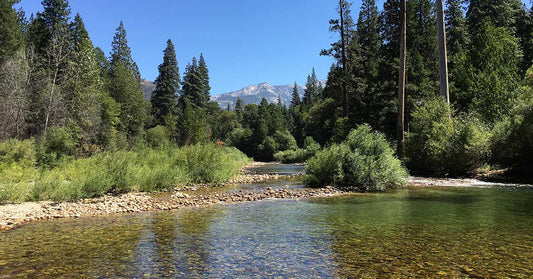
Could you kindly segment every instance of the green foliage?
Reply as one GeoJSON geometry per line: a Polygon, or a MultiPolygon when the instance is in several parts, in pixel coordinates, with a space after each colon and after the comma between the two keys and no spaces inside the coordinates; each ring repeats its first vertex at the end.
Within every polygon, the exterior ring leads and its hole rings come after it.
{"type": "Polygon", "coordinates": [[[394,156],[394,152],[384,137],[381,133],[372,131],[368,125],[363,125],[350,132],[345,142],[333,145],[317,152],[315,156],[309,160],[306,169],[308,176],[306,180],[306,184],[312,187],[318,187],[329,185],[345,190],[352,191],[382,191],[402,185],[406,183],[407,172],[403,167],[398,159],[394,156]]]}
{"type": "Polygon", "coordinates": [[[151,108],[155,123],[158,125],[165,125],[165,117],[170,114],[176,114],[177,105],[176,98],[180,88],[180,75],[174,46],[170,38],[167,42],[167,46],[164,53],[163,63],[159,65],[159,75],[155,82],[156,88],[151,97],[151,108]]]}
{"type": "Polygon", "coordinates": [[[320,149],[320,145],[315,141],[314,141],[312,137],[306,137],[303,147],[295,150],[289,149],[291,150],[280,151],[275,154],[274,157],[277,161],[284,163],[303,163],[315,155],[320,149]]]}
{"type": "Polygon", "coordinates": [[[37,143],[37,161],[40,166],[51,168],[72,157],[77,153],[79,145],[78,138],[78,134],[74,131],[66,127],[52,127],[41,137],[37,143]]]}
{"type": "Polygon", "coordinates": [[[15,139],[11,139],[5,142],[0,143],[0,169],[5,169],[3,168],[12,164],[17,164],[26,167],[34,167],[36,162],[36,153],[34,140],[32,139],[22,141],[15,139]]]}
{"type": "Polygon", "coordinates": [[[426,101],[423,105],[417,107],[411,116],[411,132],[407,133],[405,144],[405,152],[407,159],[407,165],[411,171],[424,174],[439,175],[463,175],[487,164],[490,154],[490,130],[481,122],[473,118],[449,118],[450,111],[443,98],[435,98],[426,101]]]}
{"type": "Polygon", "coordinates": [[[504,167],[509,167],[518,174],[531,176],[531,170],[533,167],[533,91],[530,86],[523,88],[522,96],[512,112],[511,115],[496,123],[491,140],[491,148],[493,156],[492,161],[496,164],[500,165],[504,167]]]}
{"type": "Polygon", "coordinates": [[[17,2],[12,0],[0,0],[0,19],[1,17],[0,26],[0,64],[2,64],[6,58],[13,56],[18,49],[23,46],[23,35],[20,26],[18,22],[17,15],[16,11],[11,7],[17,2]]]}
{"type": "Polygon", "coordinates": [[[164,126],[157,126],[146,130],[146,143],[149,147],[154,148],[156,148],[170,144],[169,143],[169,133],[168,129],[164,126]]]}
{"type": "MultiPolygon", "coordinates": [[[[18,202],[32,200],[75,200],[83,198],[98,197],[108,193],[123,193],[133,191],[157,191],[169,189],[179,184],[192,183],[218,183],[226,181],[239,174],[242,165],[250,161],[246,156],[234,148],[218,147],[213,144],[206,144],[178,148],[168,145],[164,148],[154,149],[147,148],[134,151],[122,151],[101,153],[91,157],[62,163],[50,170],[43,170],[41,174],[36,168],[12,164],[6,169],[0,169],[0,203],[9,202],[18,202]],[[9,176],[4,171],[10,171],[9,176]]],[[[0,150],[10,146],[19,146],[23,149],[27,149],[32,143],[9,143],[5,146],[0,144],[0,150]]]]}

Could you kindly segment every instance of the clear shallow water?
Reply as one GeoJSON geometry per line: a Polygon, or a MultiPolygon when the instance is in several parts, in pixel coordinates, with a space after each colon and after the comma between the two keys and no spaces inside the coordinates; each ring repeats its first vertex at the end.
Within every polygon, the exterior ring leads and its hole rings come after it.
{"type": "Polygon", "coordinates": [[[166,276],[187,278],[206,277],[214,278],[255,276],[260,277],[377,277],[433,277],[437,276],[458,277],[533,277],[533,190],[529,188],[512,189],[506,188],[421,188],[400,190],[389,193],[315,199],[310,201],[271,201],[154,213],[123,215],[32,223],[11,231],[0,233],[0,277],[24,276],[39,277],[143,277],[166,276]]]}
{"type": "Polygon", "coordinates": [[[261,165],[256,167],[250,168],[246,170],[247,173],[256,174],[270,174],[289,175],[297,173],[304,173],[305,171],[305,165],[288,164],[266,163],[268,164],[261,165]]]}

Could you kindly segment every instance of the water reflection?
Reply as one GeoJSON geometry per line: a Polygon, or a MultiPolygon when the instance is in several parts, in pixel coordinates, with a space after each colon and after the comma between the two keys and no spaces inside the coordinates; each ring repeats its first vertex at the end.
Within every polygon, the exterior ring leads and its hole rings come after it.
{"type": "Polygon", "coordinates": [[[270,201],[174,211],[33,223],[8,232],[0,233],[0,277],[176,277],[180,278],[267,277],[408,277],[512,277],[533,278],[533,190],[503,191],[496,189],[452,188],[422,189],[408,189],[379,194],[362,194],[343,197],[317,199],[310,201],[270,201]]]}

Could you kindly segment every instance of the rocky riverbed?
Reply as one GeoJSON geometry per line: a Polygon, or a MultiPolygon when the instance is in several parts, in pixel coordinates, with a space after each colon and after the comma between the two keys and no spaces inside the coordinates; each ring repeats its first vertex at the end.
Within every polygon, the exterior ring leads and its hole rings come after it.
{"type": "Polygon", "coordinates": [[[298,199],[338,195],[344,193],[333,188],[311,189],[306,188],[298,189],[278,189],[266,188],[262,190],[230,192],[215,192],[208,194],[189,194],[177,191],[163,195],[153,195],[146,193],[131,193],[115,196],[106,196],[99,198],[82,200],[75,202],[62,202],[58,203],[49,201],[0,206],[0,231],[8,230],[32,221],[56,219],[61,218],[77,218],[109,214],[141,212],[163,210],[172,210],[180,208],[210,206],[214,205],[257,201],[271,199],[298,199]]]}

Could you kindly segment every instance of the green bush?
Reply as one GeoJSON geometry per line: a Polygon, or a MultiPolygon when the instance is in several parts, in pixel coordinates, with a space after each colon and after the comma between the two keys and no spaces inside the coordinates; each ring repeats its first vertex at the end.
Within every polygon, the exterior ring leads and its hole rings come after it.
{"type": "Polygon", "coordinates": [[[67,127],[51,127],[41,137],[37,143],[37,161],[40,166],[49,167],[57,166],[60,162],[74,156],[77,151],[78,145],[77,135],[67,127]]]}
{"type": "Polygon", "coordinates": [[[293,150],[289,150],[277,152],[274,156],[275,159],[283,163],[301,163],[305,162],[316,154],[320,149],[320,145],[311,137],[307,137],[304,141],[304,147],[300,149],[293,150]]]}
{"type": "Polygon", "coordinates": [[[157,126],[146,130],[146,143],[149,147],[156,148],[167,145],[169,142],[169,134],[167,128],[163,126],[157,126]]]}
{"type": "Polygon", "coordinates": [[[490,157],[490,131],[482,122],[470,117],[450,117],[449,107],[442,98],[435,98],[426,101],[423,105],[417,107],[411,116],[410,127],[410,132],[406,134],[405,147],[406,163],[410,170],[417,173],[435,175],[463,175],[473,171],[485,165],[490,157]]]}
{"type": "Polygon", "coordinates": [[[407,172],[402,166],[400,161],[394,156],[394,152],[382,134],[378,132],[373,132],[368,125],[363,125],[350,132],[346,140],[340,144],[336,144],[317,152],[315,156],[309,160],[306,169],[308,176],[306,179],[306,185],[313,187],[318,187],[329,185],[345,190],[366,192],[367,191],[381,191],[403,185],[407,176],[407,172]]]}
{"type": "Polygon", "coordinates": [[[11,139],[7,141],[0,144],[0,169],[2,169],[2,166],[7,166],[13,164],[17,164],[28,167],[33,167],[36,162],[36,156],[35,143],[33,139],[26,140],[22,141],[15,139],[11,139]]]}
{"type": "Polygon", "coordinates": [[[277,130],[274,135],[273,137],[278,146],[277,145],[277,150],[281,151],[288,150],[295,150],[298,148],[296,140],[288,130],[283,131],[277,130]]]}
{"type": "Polygon", "coordinates": [[[89,158],[67,161],[62,161],[53,168],[40,171],[35,167],[23,168],[19,165],[13,164],[6,172],[0,170],[0,202],[19,202],[31,200],[75,200],[83,198],[98,197],[108,193],[123,193],[133,191],[150,191],[165,190],[180,184],[193,183],[217,183],[227,181],[239,173],[242,166],[249,162],[248,158],[236,148],[218,147],[214,144],[201,144],[179,148],[171,145],[156,149],[145,148],[133,151],[121,151],[100,153],[89,158]]]}
{"type": "Polygon", "coordinates": [[[496,124],[491,138],[492,162],[503,167],[507,167],[520,174],[530,175],[533,168],[533,93],[530,88],[515,107],[509,116],[496,124]]]}

